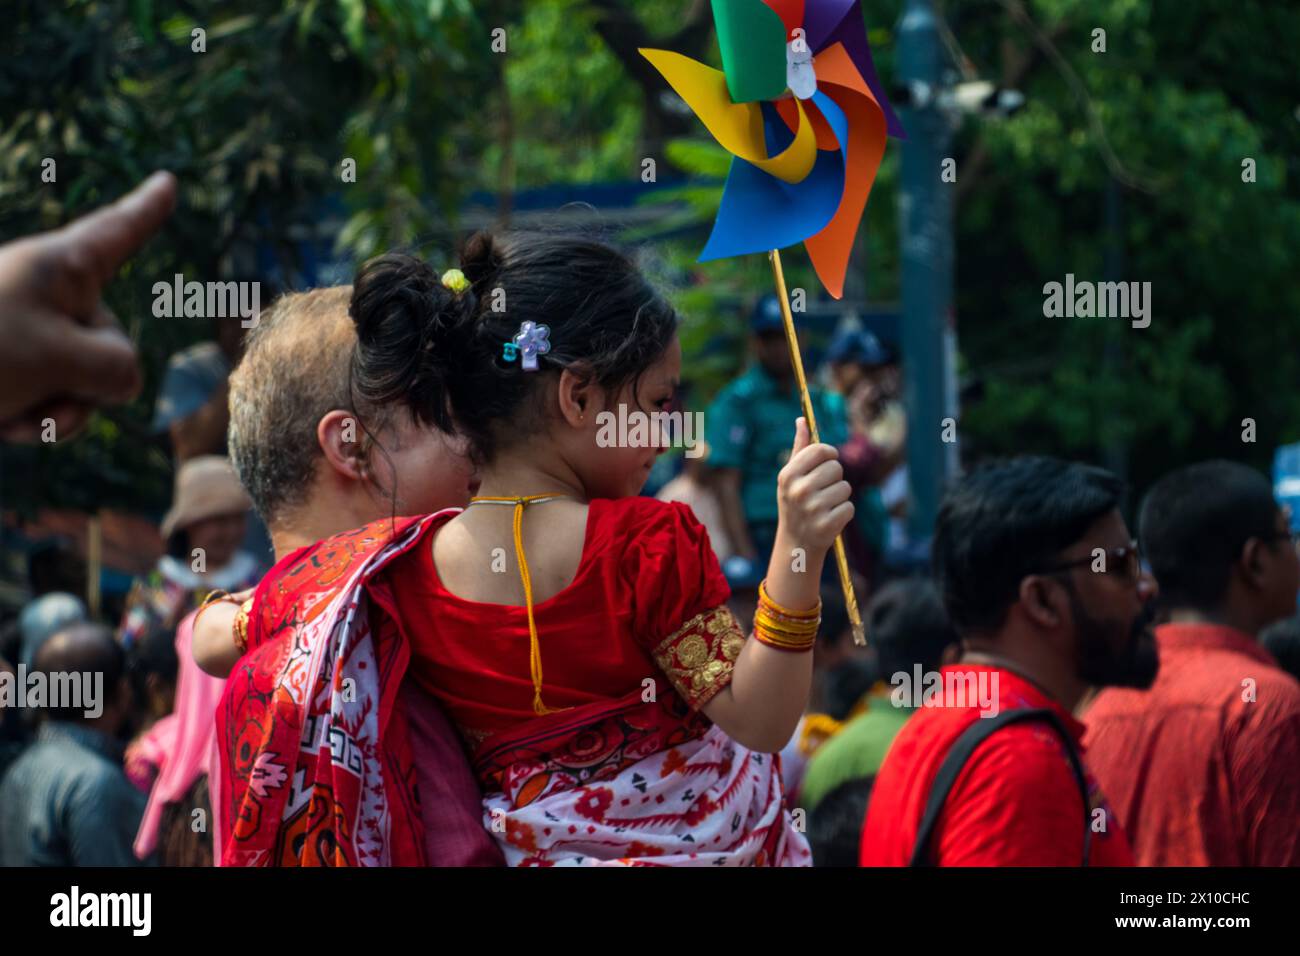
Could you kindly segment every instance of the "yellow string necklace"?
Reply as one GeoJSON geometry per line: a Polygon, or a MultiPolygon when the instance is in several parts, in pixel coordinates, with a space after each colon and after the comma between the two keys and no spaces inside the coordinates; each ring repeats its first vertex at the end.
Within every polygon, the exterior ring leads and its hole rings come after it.
{"type": "Polygon", "coordinates": [[[519,497],[509,496],[475,496],[470,499],[470,505],[481,503],[486,504],[513,505],[514,509],[513,520],[513,536],[522,585],[524,590],[530,638],[530,667],[534,690],[533,709],[537,715],[542,716],[569,708],[550,709],[544,705],[541,695],[543,676],[538,635],[535,621],[530,574],[525,557],[522,535],[522,522],[525,506],[571,497],[563,494],[540,494],[519,497]]]}

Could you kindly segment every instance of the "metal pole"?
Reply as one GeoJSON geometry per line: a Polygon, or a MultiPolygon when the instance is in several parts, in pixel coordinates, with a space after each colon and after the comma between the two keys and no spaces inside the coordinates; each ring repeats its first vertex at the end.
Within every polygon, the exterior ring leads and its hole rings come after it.
{"type": "Polygon", "coordinates": [[[912,497],[909,518],[909,533],[914,541],[931,535],[943,487],[957,468],[957,442],[944,442],[943,418],[956,417],[955,324],[953,315],[952,184],[941,181],[942,165],[952,133],[949,120],[935,104],[947,61],[932,0],[907,0],[898,27],[898,70],[900,82],[913,92],[910,106],[901,116],[909,138],[902,143],[900,205],[902,332],[904,395],[907,413],[907,455],[912,497]]]}

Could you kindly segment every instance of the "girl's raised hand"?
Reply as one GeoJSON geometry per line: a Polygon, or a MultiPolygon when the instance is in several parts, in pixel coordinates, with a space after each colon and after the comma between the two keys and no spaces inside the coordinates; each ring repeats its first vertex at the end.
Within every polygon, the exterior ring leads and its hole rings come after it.
{"type": "Polygon", "coordinates": [[[835,539],[852,518],[854,513],[849,482],[843,480],[843,469],[839,462],[837,448],[824,443],[811,444],[810,430],[804,417],[796,419],[796,434],[790,458],[778,475],[777,489],[779,516],[779,531],[787,541],[820,556],[831,547],[835,539]]]}

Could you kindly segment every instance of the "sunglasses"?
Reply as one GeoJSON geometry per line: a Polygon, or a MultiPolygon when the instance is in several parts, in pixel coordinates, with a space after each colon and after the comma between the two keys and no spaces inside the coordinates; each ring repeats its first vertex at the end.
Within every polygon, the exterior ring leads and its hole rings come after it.
{"type": "MultiPolygon", "coordinates": [[[[1131,581],[1137,581],[1141,573],[1141,563],[1138,545],[1135,541],[1127,545],[1104,550],[1103,568],[1097,573],[1119,575],[1131,581]]],[[[1093,565],[1097,559],[1096,553],[1088,557],[1047,566],[1038,572],[1045,574],[1067,571],[1077,567],[1093,565]]]]}

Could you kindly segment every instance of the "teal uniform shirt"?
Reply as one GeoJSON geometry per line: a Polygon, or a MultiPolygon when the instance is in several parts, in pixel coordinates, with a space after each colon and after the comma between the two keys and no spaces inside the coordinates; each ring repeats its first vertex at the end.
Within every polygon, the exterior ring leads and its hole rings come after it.
{"type": "MultiPolygon", "coordinates": [[[[792,380],[786,392],[757,363],[724,387],[706,413],[705,429],[709,450],[709,466],[716,468],[737,468],[741,473],[741,501],[746,520],[751,527],[776,524],[778,517],[776,490],[778,473],[788,459],[793,442],[795,419],[803,414],[797,387],[792,380]]],[[[848,440],[846,407],[842,396],[810,385],[810,393],[821,442],[838,446],[848,440]]]]}

